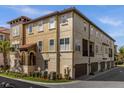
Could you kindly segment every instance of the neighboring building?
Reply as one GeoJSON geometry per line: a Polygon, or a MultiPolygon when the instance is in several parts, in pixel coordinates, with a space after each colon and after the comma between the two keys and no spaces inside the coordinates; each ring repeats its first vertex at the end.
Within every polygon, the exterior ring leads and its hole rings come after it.
{"type": "MultiPolygon", "coordinates": [[[[9,40],[9,36],[10,34],[9,29],[4,27],[0,27],[0,41],[2,41],[9,40]]],[[[4,64],[4,60],[3,53],[0,53],[0,66],[3,66],[4,64]]]]}
{"type": "MultiPolygon", "coordinates": [[[[49,72],[54,71],[58,73],[61,73],[64,78],[64,74],[70,71],[70,77],[74,79],[84,75],[87,75],[92,72],[93,73],[100,71],[103,71],[109,69],[114,66],[114,44],[115,40],[107,34],[92,22],[75,8],[69,8],[61,11],[57,11],[41,17],[31,20],[30,18],[22,16],[18,18],[8,22],[11,26],[11,30],[10,39],[12,46],[19,48],[19,52],[21,57],[20,61],[24,72],[26,73],[30,73],[36,71],[40,71],[45,70],[49,72]]],[[[13,61],[13,67],[14,65],[14,59],[13,61]]]]}

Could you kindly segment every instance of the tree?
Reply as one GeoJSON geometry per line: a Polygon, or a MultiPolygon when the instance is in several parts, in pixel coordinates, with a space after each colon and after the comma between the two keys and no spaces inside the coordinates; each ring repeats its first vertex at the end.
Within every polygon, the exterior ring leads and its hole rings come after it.
{"type": "Polygon", "coordinates": [[[4,60],[4,67],[7,67],[8,66],[8,62],[7,55],[9,54],[10,48],[10,42],[8,41],[0,41],[0,52],[4,53],[3,54],[4,60]]]}
{"type": "Polygon", "coordinates": [[[122,46],[119,50],[120,54],[124,56],[124,46],[122,46]]]}

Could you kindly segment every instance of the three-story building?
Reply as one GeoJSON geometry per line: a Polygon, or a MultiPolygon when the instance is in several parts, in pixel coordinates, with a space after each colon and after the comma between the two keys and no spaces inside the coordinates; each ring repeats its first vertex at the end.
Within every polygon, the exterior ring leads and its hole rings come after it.
{"type": "MultiPolygon", "coordinates": [[[[24,72],[28,74],[29,73],[31,73],[35,71],[48,71],[48,74],[49,73],[53,71],[59,73],[64,77],[65,74],[69,74],[72,79],[77,78],[81,76],[86,75],[100,71],[103,71],[112,67],[114,67],[114,44],[115,40],[107,34],[95,24],[91,21],[79,11],[77,9],[73,8],[69,8],[61,11],[57,11],[46,15],[35,19],[31,19],[27,17],[22,16],[18,18],[8,22],[11,26],[11,39],[10,39],[12,46],[13,46],[19,49],[20,57],[20,61],[24,72]],[[15,35],[16,32],[16,37],[15,35]]],[[[13,63],[14,65],[14,60],[13,63]]]]}

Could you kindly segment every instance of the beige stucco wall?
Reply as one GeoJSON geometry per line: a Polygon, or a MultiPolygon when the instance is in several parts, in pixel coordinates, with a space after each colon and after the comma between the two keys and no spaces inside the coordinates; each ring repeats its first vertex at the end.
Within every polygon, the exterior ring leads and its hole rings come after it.
{"type": "MultiPolygon", "coordinates": [[[[93,26],[94,30],[92,33],[90,32],[90,41],[94,42],[94,57],[90,57],[90,62],[93,63],[91,62],[96,62],[101,63],[99,62],[105,61],[107,65],[107,62],[110,61],[114,61],[114,42],[108,37],[96,28],[94,27],[93,26]],[[109,49],[108,52],[106,55],[104,51],[106,47],[107,46],[103,46],[102,43],[103,42],[108,44],[107,48],[112,48],[113,53],[113,57],[109,57],[109,49]],[[96,55],[96,45],[98,45],[99,52],[96,55]],[[103,60],[103,57],[106,57],[107,59],[107,60],[103,60]],[[96,35],[96,30],[98,33],[98,35],[96,35]],[[101,46],[103,49],[103,51],[101,51],[101,46]]],[[[80,46],[80,51],[75,51],[74,49],[74,64],[88,63],[86,64],[88,64],[89,59],[88,55],[87,57],[82,56],[82,39],[84,39],[89,40],[89,31],[91,24],[90,24],[80,16],[78,14],[74,13],[74,46],[75,48],[76,44],[79,44],[80,46]],[[85,23],[83,22],[87,23],[87,30],[85,31],[83,30],[84,26],[83,24],[85,23]]],[[[88,71],[87,74],[89,73],[88,71]]]]}
{"type": "MultiPolygon", "coordinates": [[[[82,56],[82,39],[84,39],[89,40],[89,23],[80,16],[77,14],[75,12],[73,16],[73,12],[68,12],[70,13],[67,13],[59,15],[59,30],[60,28],[59,35],[59,39],[64,38],[69,38],[69,50],[65,51],[60,51],[60,72],[63,76],[65,67],[69,67],[71,69],[71,73],[70,76],[73,77],[75,76],[75,72],[74,67],[75,64],[87,63],[88,65],[89,61],[89,57],[86,57],[82,56]],[[64,15],[66,15],[68,19],[68,24],[64,25],[62,25],[61,21],[61,17],[64,15]],[[76,44],[80,44],[80,51],[75,51],[75,48],[76,44]],[[82,30],[84,29],[84,21],[87,25],[86,26],[87,30],[86,31],[82,30]],[[74,21],[74,25],[73,23],[74,21]]],[[[48,72],[55,71],[57,70],[57,56],[56,52],[57,48],[57,20],[56,16],[54,16],[56,20],[55,23],[56,23],[56,27],[53,29],[49,29],[49,21],[50,17],[42,20],[39,20],[35,22],[28,24],[22,25],[20,24],[19,23],[20,29],[20,36],[16,37],[13,37],[11,33],[10,37],[11,43],[17,41],[19,41],[21,45],[22,43],[22,26],[24,26],[24,27],[26,34],[26,44],[38,43],[36,42],[41,41],[42,41],[43,49],[41,53],[36,53],[37,68],[39,66],[43,71],[44,69],[44,60],[48,60],[48,72]],[[28,35],[27,26],[31,24],[36,24],[40,22],[41,21],[43,21],[43,29],[45,29],[41,32],[38,32],[37,27],[38,26],[34,26],[33,29],[33,33],[28,35]],[[53,50],[49,50],[49,41],[50,39],[54,39],[54,44],[55,46],[53,50]]],[[[102,36],[101,38],[101,33],[104,37],[105,36],[103,33],[98,30],[99,29],[93,28],[95,29],[90,38],[90,40],[90,41],[94,42],[94,51],[95,53],[94,57],[93,57],[90,58],[92,64],[92,62],[113,61],[114,59],[114,54],[113,55],[112,59],[108,57],[108,54],[106,54],[102,51],[99,48],[99,53],[96,54],[96,45],[100,46],[98,47],[103,47],[103,50],[104,50],[106,46],[102,46],[102,42],[104,42],[108,44],[113,50],[113,54],[114,53],[114,43],[111,39],[106,36],[105,39],[102,36]],[[97,37],[95,31],[98,31],[99,35],[97,37]],[[103,60],[104,55],[105,56],[107,57],[107,60],[103,60]],[[108,41],[108,42],[106,41],[105,42],[106,38],[108,41]],[[112,43],[108,43],[109,42],[111,42],[112,43]]],[[[28,68],[24,67],[25,71],[26,69],[28,68]]],[[[88,71],[87,75],[89,73],[88,71]]],[[[30,67],[29,69],[31,69],[30,67]]],[[[12,31],[11,32],[12,34],[12,31]]]]}
{"type": "MultiPolygon", "coordinates": [[[[33,27],[33,33],[31,35],[27,33],[29,32],[27,30],[26,33],[26,44],[38,43],[36,42],[41,41],[42,41],[43,48],[41,53],[36,52],[38,53],[36,55],[37,66],[41,67],[42,70],[44,70],[44,60],[48,60],[48,72],[54,71],[58,70],[57,69],[56,65],[57,66],[56,56],[57,58],[56,51],[56,46],[57,48],[56,43],[57,45],[56,40],[57,42],[56,37],[57,39],[56,35],[57,37],[57,27],[56,27],[53,29],[49,29],[49,19],[51,18],[45,18],[47,19],[37,21],[37,22],[32,23],[35,24],[36,24],[41,21],[43,21],[43,29],[45,29],[41,32],[38,32],[37,27],[33,27]],[[50,50],[49,47],[49,41],[50,39],[54,39],[54,49],[50,50]]],[[[30,25],[30,24],[27,25],[25,25],[25,29],[26,29],[28,25],[30,25]]],[[[55,18],[56,20],[56,15],[55,18]]]]}
{"type": "Polygon", "coordinates": [[[75,50],[75,45],[78,44],[80,44],[80,51],[75,51],[74,49],[74,64],[87,63],[88,63],[88,57],[83,57],[82,54],[82,39],[84,39],[88,40],[89,38],[88,34],[89,35],[88,23],[85,21],[87,24],[87,30],[85,31],[83,30],[84,26],[83,27],[84,21],[80,16],[78,16],[75,12],[74,14],[74,48],[75,50]]]}
{"type": "MultiPolygon", "coordinates": [[[[56,40],[57,42],[56,38],[57,34],[57,27],[54,29],[50,30],[49,27],[49,18],[47,18],[43,20],[42,21],[44,21],[44,27],[43,25],[44,31],[42,32],[38,32],[36,27],[33,28],[33,34],[29,35],[27,30],[26,33],[26,44],[36,43],[37,42],[41,40],[43,43],[43,51],[41,53],[41,59],[40,56],[37,60],[37,62],[39,62],[43,65],[41,66],[45,65],[43,63],[44,60],[49,60],[48,65],[48,72],[55,71],[57,70],[57,59],[56,61],[57,57],[56,50],[57,45],[56,40]],[[49,41],[50,39],[54,39],[55,41],[55,48],[53,50],[49,50],[49,41]]],[[[62,38],[68,38],[69,36],[70,41],[68,42],[70,42],[69,46],[69,50],[68,50],[65,52],[70,51],[70,52],[68,53],[61,53],[60,56],[61,54],[60,59],[60,73],[62,73],[64,77],[64,68],[65,66],[69,66],[71,70],[71,77],[72,75],[72,52],[71,52],[73,49],[72,50],[73,46],[72,48],[73,41],[72,36],[72,13],[67,13],[66,15],[68,19],[68,24],[63,26],[62,27],[61,20],[61,16],[65,15],[64,14],[59,16],[59,23],[60,21],[59,25],[60,29],[59,35],[60,33],[59,37],[60,36],[59,38],[61,39],[62,38]]],[[[38,22],[39,22],[42,20],[40,20],[34,23],[34,24],[38,22]]],[[[25,29],[26,29],[28,25],[25,25],[25,29]]],[[[63,50],[62,52],[64,52],[63,50]]]]}
{"type": "Polygon", "coordinates": [[[60,74],[61,72],[64,78],[64,68],[65,70],[68,66],[70,70],[70,76],[73,77],[73,13],[71,12],[69,13],[68,13],[60,15],[59,19],[60,21],[59,20],[60,24],[60,39],[63,38],[69,38],[70,42],[69,40],[70,44],[69,42],[69,50],[65,51],[66,50],[62,51],[59,52],[61,52],[60,55],[60,74]],[[62,15],[67,16],[68,24],[66,25],[62,25],[61,21],[61,17],[64,16],[62,15]]]}

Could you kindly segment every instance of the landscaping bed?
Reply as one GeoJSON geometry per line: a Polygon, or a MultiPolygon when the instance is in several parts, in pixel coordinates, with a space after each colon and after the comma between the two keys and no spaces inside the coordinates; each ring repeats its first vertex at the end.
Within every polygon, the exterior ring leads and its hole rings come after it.
{"type": "Polygon", "coordinates": [[[0,76],[11,78],[21,79],[26,80],[39,82],[50,83],[61,83],[66,82],[70,82],[73,80],[59,79],[54,80],[50,80],[47,78],[43,78],[39,76],[38,77],[34,76],[36,77],[32,76],[29,76],[25,74],[21,73],[9,72],[2,72],[1,71],[0,76]]]}

